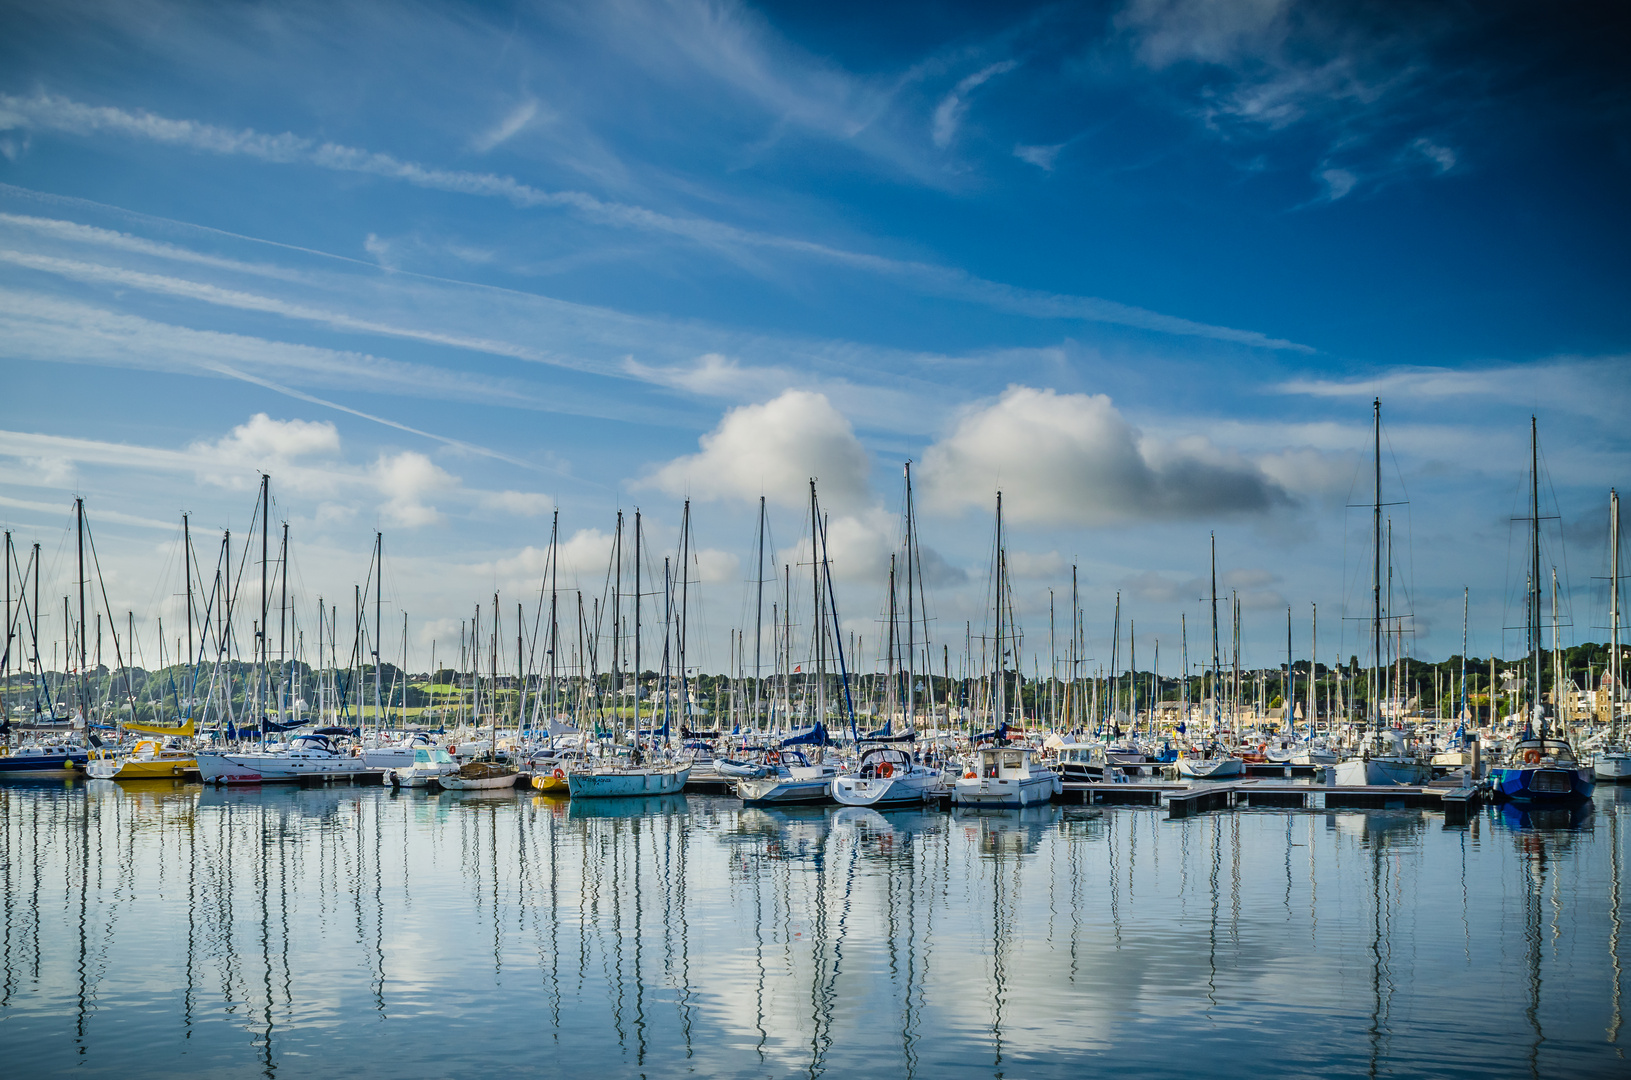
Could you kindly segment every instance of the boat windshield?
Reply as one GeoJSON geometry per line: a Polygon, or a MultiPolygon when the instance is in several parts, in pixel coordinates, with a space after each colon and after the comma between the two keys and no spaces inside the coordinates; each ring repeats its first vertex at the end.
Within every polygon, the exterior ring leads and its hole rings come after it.
{"type": "Polygon", "coordinates": [[[452,764],[452,759],[445,749],[438,747],[415,749],[414,760],[415,764],[452,764]]]}

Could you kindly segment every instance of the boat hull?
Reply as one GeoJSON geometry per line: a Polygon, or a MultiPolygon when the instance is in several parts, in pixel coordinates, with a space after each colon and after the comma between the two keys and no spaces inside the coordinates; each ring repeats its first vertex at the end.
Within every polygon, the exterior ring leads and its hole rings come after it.
{"type": "Polygon", "coordinates": [[[453,773],[436,778],[436,782],[446,791],[495,790],[515,787],[520,775],[513,772],[501,775],[472,778],[462,778],[453,773]]]}
{"type": "Polygon", "coordinates": [[[625,798],[667,795],[682,792],[691,770],[687,767],[682,769],[647,770],[643,769],[611,772],[574,772],[567,775],[567,789],[572,798],[625,798]]]}
{"type": "Polygon", "coordinates": [[[1339,762],[1334,768],[1334,781],[1337,786],[1420,786],[1432,780],[1432,766],[1412,759],[1381,757],[1355,758],[1339,762]]]}
{"type": "Polygon", "coordinates": [[[832,802],[832,777],[798,779],[783,777],[738,780],[736,786],[737,795],[747,806],[786,805],[824,805],[832,802]]]}
{"type": "Polygon", "coordinates": [[[86,771],[91,778],[121,781],[168,779],[182,778],[188,771],[197,770],[196,758],[180,758],[143,760],[100,759],[89,763],[86,771]]]}
{"type": "Polygon", "coordinates": [[[558,777],[554,772],[535,774],[532,780],[532,787],[540,792],[569,793],[569,782],[563,770],[558,777]]]}
{"type": "Polygon", "coordinates": [[[356,778],[378,770],[368,770],[358,758],[335,756],[306,756],[290,757],[274,754],[212,754],[202,753],[197,756],[198,769],[205,782],[219,784],[288,783],[311,779],[335,780],[356,778]]]}
{"type": "Polygon", "coordinates": [[[1048,773],[1018,778],[959,778],[953,785],[952,800],[956,806],[994,809],[1012,809],[1048,803],[1063,788],[1057,775],[1048,773]]]}
{"type": "Polygon", "coordinates": [[[1596,785],[1592,768],[1570,765],[1517,766],[1492,767],[1489,776],[1492,794],[1499,800],[1529,804],[1571,802],[1590,798],[1596,785]]]}
{"type": "Polygon", "coordinates": [[[60,752],[54,751],[47,753],[17,754],[0,756],[0,779],[55,779],[74,775],[88,767],[88,751],[70,749],[60,752]]]}
{"type": "Polygon", "coordinates": [[[886,778],[867,778],[848,776],[834,777],[830,784],[832,799],[840,805],[869,807],[916,806],[943,792],[944,783],[941,774],[926,773],[886,778]]]}
{"type": "Polygon", "coordinates": [[[1222,779],[1242,776],[1244,772],[1244,763],[1242,759],[1233,757],[1219,758],[1193,758],[1183,757],[1176,762],[1178,773],[1182,776],[1194,779],[1222,779]]]}
{"type": "Polygon", "coordinates": [[[1631,782],[1631,751],[1610,751],[1597,755],[1593,767],[1595,779],[1606,782],[1617,783],[1631,782]]]}

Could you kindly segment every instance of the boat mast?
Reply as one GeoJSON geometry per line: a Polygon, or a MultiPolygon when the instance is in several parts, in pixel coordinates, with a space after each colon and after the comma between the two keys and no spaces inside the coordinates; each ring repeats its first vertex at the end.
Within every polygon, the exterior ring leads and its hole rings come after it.
{"type": "Polygon", "coordinates": [[[1552,626],[1552,648],[1553,708],[1557,718],[1559,731],[1566,737],[1567,733],[1566,715],[1563,709],[1562,659],[1560,648],[1560,630],[1559,623],[1557,573],[1554,565],[1551,572],[1552,626]]]}
{"type": "Polygon", "coordinates": [[[995,614],[995,641],[993,661],[996,675],[994,703],[996,715],[996,722],[993,727],[1000,739],[1002,726],[1006,719],[1006,680],[1003,662],[1003,594],[1005,561],[1003,549],[1002,522],[1002,494],[999,489],[996,498],[996,558],[994,578],[995,614]]]}
{"type": "Polygon", "coordinates": [[[1287,664],[1284,724],[1284,727],[1295,730],[1294,719],[1294,676],[1292,630],[1292,610],[1288,604],[1287,617],[1287,664]]]}
{"type": "Polygon", "coordinates": [[[1310,740],[1315,736],[1315,719],[1317,712],[1317,603],[1312,603],[1312,610],[1310,670],[1308,684],[1308,730],[1310,740]]]}
{"type": "Polygon", "coordinates": [[[1461,697],[1460,708],[1456,708],[1456,718],[1461,720],[1461,735],[1465,740],[1468,717],[1466,713],[1466,616],[1471,595],[1471,589],[1461,585],[1461,697]]]}
{"type": "MultiPolygon", "coordinates": [[[[381,692],[382,684],[382,665],[381,661],[382,625],[381,619],[383,566],[382,557],[382,532],[376,531],[376,546],[374,571],[376,590],[376,632],[374,636],[372,652],[374,660],[375,674],[375,724],[376,742],[382,728],[384,717],[381,692]]],[[[495,606],[495,632],[497,611],[495,606]]]]}
{"type": "Polygon", "coordinates": [[[1184,725],[1186,730],[1189,716],[1189,690],[1188,675],[1189,667],[1187,653],[1187,613],[1181,613],[1181,685],[1182,713],[1180,717],[1180,723],[1184,725]]]}
{"type": "MultiPolygon", "coordinates": [[[[766,498],[761,494],[759,505],[756,563],[755,678],[753,697],[753,727],[756,731],[760,723],[761,707],[762,662],[764,575],[764,548],[766,525],[766,498]]],[[[686,715],[687,703],[682,705],[682,716],[686,715]]]]}
{"type": "Polygon", "coordinates": [[[634,647],[633,660],[634,746],[640,747],[640,697],[642,676],[641,661],[641,566],[642,544],[642,519],[640,510],[636,508],[634,515],[634,647]]]}
{"type": "Polygon", "coordinates": [[[550,549],[551,589],[549,640],[548,652],[550,688],[548,700],[550,711],[548,722],[550,728],[549,745],[553,746],[552,730],[556,716],[560,711],[557,696],[558,608],[558,524],[559,512],[558,507],[553,512],[550,549]]]}
{"type": "Polygon", "coordinates": [[[1119,701],[1119,658],[1120,594],[1119,590],[1116,594],[1114,611],[1112,651],[1108,689],[1109,693],[1109,700],[1106,711],[1106,722],[1104,726],[1108,729],[1113,720],[1119,701]]]}
{"type": "MultiPolygon", "coordinates": [[[[688,497],[682,505],[682,516],[679,575],[680,594],[679,617],[676,629],[676,661],[678,665],[681,699],[682,732],[689,719],[689,686],[686,666],[688,637],[688,598],[689,566],[692,558],[690,548],[691,541],[689,503],[688,497]]],[[[664,738],[671,747],[673,737],[671,729],[664,738]]]]}
{"type": "Polygon", "coordinates": [[[914,593],[917,571],[915,554],[914,511],[910,471],[911,463],[909,459],[904,465],[905,487],[905,518],[907,630],[905,666],[905,708],[906,730],[915,730],[915,600],[914,593]]]}
{"type": "Polygon", "coordinates": [[[1218,684],[1221,674],[1219,646],[1215,531],[1210,534],[1211,596],[1212,677],[1211,682],[1211,695],[1214,739],[1220,724],[1220,713],[1218,701],[1219,688],[1218,684]]]}
{"type": "Polygon", "coordinates": [[[490,713],[491,719],[488,757],[489,761],[496,761],[496,738],[498,714],[498,648],[500,625],[499,595],[495,590],[494,599],[494,616],[491,634],[491,706],[490,713]]]}
{"type": "Polygon", "coordinates": [[[79,695],[81,712],[88,731],[90,721],[90,708],[86,682],[87,644],[85,608],[84,539],[84,523],[83,498],[75,498],[76,515],[78,570],[79,650],[79,695]]]}
{"type": "Polygon", "coordinates": [[[1620,641],[1619,572],[1620,568],[1619,547],[1620,534],[1618,497],[1615,489],[1610,490],[1610,594],[1611,646],[1609,666],[1610,684],[1608,704],[1610,724],[1610,740],[1617,746],[1619,737],[1617,701],[1620,673],[1620,641]]]}
{"type": "Polygon", "coordinates": [[[815,478],[809,480],[810,492],[811,535],[812,545],[811,556],[813,600],[815,607],[815,637],[814,648],[817,683],[816,704],[816,724],[824,724],[825,714],[825,613],[822,601],[819,539],[820,521],[815,478]]]}
{"type": "Polygon", "coordinates": [[[1381,465],[1380,448],[1380,403],[1377,397],[1373,400],[1374,466],[1373,533],[1373,567],[1372,660],[1370,676],[1370,723],[1373,735],[1381,731],[1380,695],[1382,672],[1382,623],[1381,618],[1382,564],[1383,553],[1382,542],[1381,465]]]}
{"type": "Polygon", "coordinates": [[[612,597],[612,618],[611,693],[614,723],[621,723],[620,710],[621,595],[623,514],[620,509],[617,513],[614,535],[613,566],[614,587],[612,597]]]}
{"type": "Polygon", "coordinates": [[[1541,642],[1540,622],[1541,612],[1539,498],[1538,497],[1538,431],[1536,417],[1531,415],[1531,545],[1530,590],[1528,619],[1529,649],[1532,672],[1531,681],[1532,703],[1538,722],[1538,739],[1546,739],[1546,715],[1542,704],[1540,660],[1541,642]]]}

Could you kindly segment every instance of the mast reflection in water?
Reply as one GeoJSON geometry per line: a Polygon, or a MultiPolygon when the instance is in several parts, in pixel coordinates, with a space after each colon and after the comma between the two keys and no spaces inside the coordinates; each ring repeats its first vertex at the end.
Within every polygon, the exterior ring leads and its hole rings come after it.
{"type": "Polygon", "coordinates": [[[1170,1076],[1601,1075],[1624,1069],[1621,946],[1626,796],[1609,788],[1584,809],[1559,815],[1491,808],[1458,828],[1425,811],[1220,813],[1171,822],[1156,810],[1041,808],[1004,812],[744,809],[733,802],[683,797],[575,804],[511,792],[429,794],[366,788],[231,790],[98,784],[0,787],[0,1043],[7,1076],[105,1072],[121,1076],[390,1074],[703,1075],[1077,1076],[1084,1070],[1170,1076]]]}

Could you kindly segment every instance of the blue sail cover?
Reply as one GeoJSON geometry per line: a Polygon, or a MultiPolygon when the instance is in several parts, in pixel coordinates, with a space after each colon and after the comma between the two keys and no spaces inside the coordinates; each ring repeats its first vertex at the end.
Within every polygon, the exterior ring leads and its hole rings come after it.
{"type": "Polygon", "coordinates": [[[814,727],[785,739],[781,740],[780,746],[785,747],[800,745],[809,745],[824,746],[831,745],[831,740],[825,726],[818,722],[814,727]]]}
{"type": "Polygon", "coordinates": [[[972,737],[972,743],[977,744],[983,741],[1006,741],[1008,737],[1009,725],[1004,721],[998,725],[996,730],[977,734],[972,737]]]}

